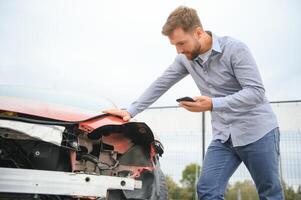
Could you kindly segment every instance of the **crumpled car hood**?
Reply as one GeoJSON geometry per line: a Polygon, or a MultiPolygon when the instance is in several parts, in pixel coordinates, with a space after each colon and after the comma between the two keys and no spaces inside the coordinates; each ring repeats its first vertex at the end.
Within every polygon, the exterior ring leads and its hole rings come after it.
{"type": "Polygon", "coordinates": [[[10,97],[0,96],[0,110],[4,111],[20,113],[52,119],[63,121],[74,122],[79,121],[83,121],[96,116],[102,114],[101,109],[98,113],[92,111],[69,106],[61,105],[52,103],[48,103],[40,101],[30,100],[32,99],[26,99],[18,97],[10,97]]]}
{"type": "MultiPolygon", "coordinates": [[[[137,143],[145,145],[152,143],[154,141],[159,141],[146,124],[138,122],[126,122],[118,117],[104,114],[100,111],[99,113],[88,110],[72,107],[38,101],[16,97],[8,97],[0,96],[0,116],[2,112],[2,120],[9,119],[9,113],[12,113],[14,120],[22,121],[22,115],[41,117],[47,120],[56,120],[53,122],[47,121],[48,125],[61,125],[60,123],[72,124],[81,130],[87,132],[92,139],[98,139],[104,134],[110,133],[112,132],[125,134],[137,143]]],[[[54,138],[46,130],[47,134],[51,138],[48,142],[55,144],[60,143],[63,129],[58,135],[58,139],[53,142],[54,138]]],[[[7,121],[4,127],[13,129],[22,132],[29,127],[23,128],[24,124],[20,123],[20,130],[14,128],[15,125],[9,126],[8,121],[7,121]]],[[[39,138],[47,138],[44,134],[42,137],[40,133],[38,137],[36,135],[28,134],[32,137],[39,138]]],[[[29,122],[36,119],[26,118],[25,122],[31,123],[29,122]]],[[[41,127],[34,126],[37,130],[41,127]]],[[[38,124],[44,122],[38,120],[38,124]]],[[[54,126],[51,127],[53,130],[54,126]]]]}

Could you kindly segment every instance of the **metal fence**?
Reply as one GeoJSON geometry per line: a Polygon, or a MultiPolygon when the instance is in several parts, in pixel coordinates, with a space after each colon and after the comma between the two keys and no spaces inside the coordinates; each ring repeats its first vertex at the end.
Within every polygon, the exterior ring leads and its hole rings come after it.
{"type": "MultiPolygon", "coordinates": [[[[137,120],[146,122],[160,139],[164,145],[165,151],[161,160],[161,166],[165,173],[171,176],[178,184],[181,180],[182,172],[186,166],[192,163],[196,163],[202,166],[202,158],[211,140],[211,120],[209,112],[204,113],[192,113],[175,106],[169,106],[165,107],[153,107],[148,109],[136,117],[137,120]]],[[[280,161],[281,176],[287,185],[297,188],[301,183],[301,101],[281,101],[277,102],[271,102],[272,108],[277,116],[280,128],[281,134],[280,148],[281,154],[280,161]]],[[[230,180],[230,185],[238,181],[251,180],[249,173],[242,163],[230,180]]]]}

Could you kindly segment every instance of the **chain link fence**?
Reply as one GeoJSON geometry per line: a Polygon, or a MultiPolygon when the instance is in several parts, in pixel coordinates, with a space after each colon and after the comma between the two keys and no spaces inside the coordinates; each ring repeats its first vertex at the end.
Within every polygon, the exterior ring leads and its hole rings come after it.
{"type": "MultiPolygon", "coordinates": [[[[206,112],[205,114],[189,112],[179,107],[173,106],[157,107],[150,108],[140,114],[135,119],[146,122],[152,129],[154,133],[158,136],[163,144],[165,151],[161,160],[161,167],[166,174],[172,177],[175,182],[180,183],[182,172],[186,166],[192,163],[196,163],[202,166],[203,151],[206,150],[211,140],[211,122],[210,113],[206,112]]],[[[271,102],[272,108],[277,116],[280,128],[281,134],[280,148],[281,154],[280,160],[281,178],[286,184],[296,189],[301,185],[301,101],[284,101],[280,102],[271,102]]],[[[238,181],[251,180],[251,177],[244,164],[241,164],[229,181],[230,185],[238,181]]]]}

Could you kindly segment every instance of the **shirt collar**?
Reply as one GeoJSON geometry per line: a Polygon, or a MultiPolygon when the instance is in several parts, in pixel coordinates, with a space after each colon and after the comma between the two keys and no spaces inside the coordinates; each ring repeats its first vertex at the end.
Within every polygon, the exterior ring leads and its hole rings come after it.
{"type": "Polygon", "coordinates": [[[218,38],[219,39],[217,35],[214,34],[210,31],[206,31],[210,36],[211,34],[212,40],[212,45],[211,49],[210,49],[206,52],[201,55],[197,56],[194,60],[195,62],[195,60],[199,60],[200,59],[202,63],[206,61],[211,54],[212,51],[219,52],[217,53],[222,53],[219,42],[218,38]],[[204,59],[205,57],[205,61],[204,59]]]}
{"type": "Polygon", "coordinates": [[[209,32],[211,34],[212,38],[212,50],[216,51],[214,52],[222,53],[220,46],[219,40],[217,39],[219,39],[217,35],[214,34],[209,31],[206,32],[209,32]]]}

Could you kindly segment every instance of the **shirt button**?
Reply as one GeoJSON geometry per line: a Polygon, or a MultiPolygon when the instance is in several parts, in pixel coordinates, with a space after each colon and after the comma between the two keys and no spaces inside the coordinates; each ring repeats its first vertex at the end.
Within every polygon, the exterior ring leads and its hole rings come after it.
{"type": "Polygon", "coordinates": [[[209,88],[212,88],[212,86],[213,85],[209,84],[209,88]]]}
{"type": "Polygon", "coordinates": [[[204,73],[207,74],[207,71],[205,69],[204,73]]]}

